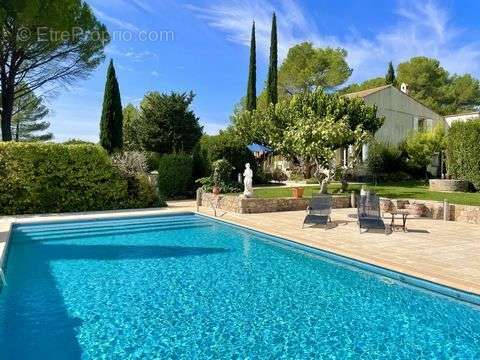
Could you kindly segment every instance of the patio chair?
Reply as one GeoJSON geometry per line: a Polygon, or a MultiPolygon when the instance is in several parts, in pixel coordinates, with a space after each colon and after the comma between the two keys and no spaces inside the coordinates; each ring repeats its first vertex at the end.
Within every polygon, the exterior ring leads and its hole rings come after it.
{"type": "Polygon", "coordinates": [[[305,224],[314,225],[324,225],[326,229],[329,222],[331,222],[330,213],[331,215],[332,200],[332,196],[324,194],[313,194],[309,205],[307,209],[308,213],[306,216],[302,225],[302,228],[304,228],[305,224]]]}
{"type": "Polygon", "coordinates": [[[366,229],[367,231],[371,229],[379,230],[383,230],[387,235],[387,228],[381,216],[380,209],[380,203],[378,195],[370,193],[366,195],[361,195],[357,197],[357,207],[358,221],[360,232],[362,234],[362,229],[366,229]]]}

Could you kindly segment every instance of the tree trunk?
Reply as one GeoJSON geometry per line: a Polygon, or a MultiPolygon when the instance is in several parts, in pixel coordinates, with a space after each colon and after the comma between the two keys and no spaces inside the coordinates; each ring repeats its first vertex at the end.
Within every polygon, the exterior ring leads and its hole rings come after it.
{"type": "Polygon", "coordinates": [[[7,76],[4,69],[2,69],[1,77],[2,99],[1,123],[2,135],[2,141],[12,141],[11,121],[12,123],[13,112],[15,93],[15,86],[14,82],[15,78],[14,74],[10,74],[7,76]]]}
{"type": "Polygon", "coordinates": [[[328,185],[330,181],[331,180],[327,177],[323,179],[321,183],[320,193],[323,194],[327,194],[328,192],[328,185]]]}
{"type": "Polygon", "coordinates": [[[13,106],[9,104],[9,100],[6,100],[4,97],[2,103],[5,104],[2,109],[1,118],[2,140],[5,141],[12,141],[12,136],[11,125],[13,110],[13,106]]]}

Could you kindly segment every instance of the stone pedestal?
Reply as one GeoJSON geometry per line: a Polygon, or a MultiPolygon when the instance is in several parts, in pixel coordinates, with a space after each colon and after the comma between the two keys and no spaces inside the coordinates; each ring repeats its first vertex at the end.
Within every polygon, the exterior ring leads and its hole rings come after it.
{"type": "Polygon", "coordinates": [[[429,191],[448,192],[468,192],[469,188],[469,181],[459,180],[437,179],[430,179],[429,182],[429,191]]]}

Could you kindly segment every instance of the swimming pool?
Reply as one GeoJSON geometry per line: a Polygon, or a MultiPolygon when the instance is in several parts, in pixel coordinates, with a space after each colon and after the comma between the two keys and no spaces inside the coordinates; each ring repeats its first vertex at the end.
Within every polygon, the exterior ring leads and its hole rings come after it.
{"type": "Polygon", "coordinates": [[[193,214],[26,225],[15,225],[11,238],[6,271],[8,285],[0,293],[0,359],[113,358],[203,358],[311,358],[323,356],[332,358],[393,359],[445,358],[480,359],[480,308],[378,276],[329,259],[305,248],[291,246],[275,238],[193,214]]]}

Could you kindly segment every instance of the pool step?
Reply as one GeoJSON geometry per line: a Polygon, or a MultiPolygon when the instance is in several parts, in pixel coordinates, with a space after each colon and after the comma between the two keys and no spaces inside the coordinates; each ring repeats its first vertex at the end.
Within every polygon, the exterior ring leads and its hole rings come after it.
{"type": "Polygon", "coordinates": [[[83,227],[82,229],[50,229],[53,231],[47,232],[43,231],[39,232],[31,231],[25,232],[19,231],[15,233],[14,242],[35,241],[54,241],[70,239],[75,239],[92,238],[102,236],[108,236],[138,233],[142,233],[164,231],[181,230],[197,228],[211,227],[213,224],[200,220],[195,221],[175,222],[170,223],[160,222],[162,223],[134,224],[127,224],[112,226],[83,227]]]}

